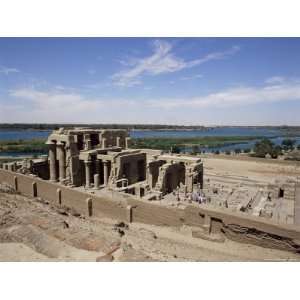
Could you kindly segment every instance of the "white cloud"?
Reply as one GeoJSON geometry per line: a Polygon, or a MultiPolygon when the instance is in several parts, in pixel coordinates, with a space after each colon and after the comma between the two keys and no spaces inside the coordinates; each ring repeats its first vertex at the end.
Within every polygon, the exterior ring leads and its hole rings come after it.
{"type": "Polygon", "coordinates": [[[271,77],[265,80],[265,83],[268,84],[280,84],[284,82],[285,80],[285,78],[281,76],[275,76],[271,77]]]}
{"type": "Polygon", "coordinates": [[[222,52],[216,52],[208,54],[202,58],[194,60],[189,61],[185,61],[184,59],[177,57],[172,52],[173,47],[170,43],[162,40],[157,40],[153,42],[154,46],[154,51],[152,55],[144,58],[138,59],[131,59],[127,62],[122,61],[123,66],[124,65],[132,66],[113,75],[112,78],[115,84],[121,86],[131,86],[136,85],[141,83],[140,77],[145,74],[152,75],[157,75],[159,74],[176,72],[187,68],[191,68],[212,60],[218,60],[234,54],[240,50],[239,46],[234,46],[230,49],[226,51],[222,52]]]}
{"type": "MultiPolygon", "coordinates": [[[[113,112],[119,109],[123,111],[123,107],[127,107],[133,103],[133,101],[124,99],[90,99],[78,93],[53,88],[52,90],[43,91],[32,88],[26,88],[22,89],[16,89],[9,91],[9,96],[14,99],[13,103],[2,104],[2,112],[8,113],[13,112],[13,118],[23,120],[35,122],[76,122],[76,120],[86,122],[101,122],[101,119],[108,117],[115,116],[113,112]],[[103,113],[108,111],[112,114],[103,113]]],[[[10,118],[12,116],[7,115],[6,118],[10,118]]]]}
{"type": "Polygon", "coordinates": [[[185,76],[184,76],[179,79],[183,81],[196,79],[203,78],[203,75],[201,74],[195,74],[197,75],[185,76]]]}
{"type": "Polygon", "coordinates": [[[184,107],[197,108],[216,107],[214,108],[231,107],[263,103],[284,102],[292,100],[295,101],[300,101],[300,82],[292,81],[285,81],[285,84],[268,84],[258,87],[246,87],[230,88],[203,96],[184,99],[170,99],[150,100],[148,104],[151,106],[170,109],[171,108],[182,108],[184,107]]]}
{"type": "MultiPolygon", "coordinates": [[[[260,104],[269,103],[293,101],[300,101],[300,81],[286,79],[284,84],[264,84],[260,86],[245,86],[225,89],[201,96],[182,98],[150,98],[146,99],[106,98],[89,98],[77,92],[54,88],[49,90],[43,90],[31,88],[17,89],[9,91],[10,100],[5,103],[0,101],[0,119],[4,121],[11,122],[21,121],[28,122],[102,122],[155,123],[157,119],[162,120],[168,117],[172,120],[179,118],[183,123],[191,120],[188,112],[194,113],[199,110],[200,114],[217,109],[224,109],[224,118],[229,115],[238,107],[247,107],[247,105],[253,105],[259,111],[260,104]],[[181,112],[186,109],[184,114],[181,112]]],[[[216,123],[213,116],[210,123],[216,123]]],[[[253,119],[254,124],[257,120],[253,119]]]]}
{"type": "Polygon", "coordinates": [[[14,68],[9,68],[4,66],[0,66],[0,74],[3,73],[1,74],[9,75],[11,73],[19,73],[20,71],[18,69],[14,68]]]}

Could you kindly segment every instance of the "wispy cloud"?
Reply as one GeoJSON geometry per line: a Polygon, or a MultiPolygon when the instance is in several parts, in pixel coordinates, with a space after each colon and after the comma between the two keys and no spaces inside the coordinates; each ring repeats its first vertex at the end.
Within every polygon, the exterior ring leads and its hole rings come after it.
{"type": "Polygon", "coordinates": [[[274,77],[267,78],[265,81],[266,84],[280,84],[284,82],[285,80],[285,78],[281,76],[272,76],[274,77]]]}
{"type": "Polygon", "coordinates": [[[36,88],[28,88],[14,89],[9,91],[9,96],[14,99],[13,103],[0,104],[0,111],[6,114],[8,119],[13,111],[14,118],[17,119],[27,120],[48,122],[59,121],[63,122],[86,121],[90,119],[94,122],[99,122],[99,116],[102,115],[101,118],[111,117],[109,114],[103,116],[103,111],[108,110],[111,112],[120,108],[122,111],[124,106],[127,107],[133,103],[133,101],[125,99],[117,99],[103,98],[99,99],[95,98],[90,98],[80,93],[69,91],[65,89],[54,87],[48,90],[34,89],[36,88]]]}
{"type": "Polygon", "coordinates": [[[11,68],[3,66],[0,66],[0,74],[10,75],[8,74],[13,73],[17,73],[21,72],[19,70],[15,68],[11,68]]]}
{"type": "Polygon", "coordinates": [[[259,104],[276,103],[292,101],[300,101],[300,80],[290,79],[285,79],[284,83],[280,84],[276,83],[264,83],[259,86],[245,86],[223,89],[207,95],[183,98],[150,98],[144,99],[112,98],[91,98],[79,92],[62,89],[55,87],[47,90],[43,89],[27,88],[10,90],[9,95],[13,101],[5,103],[0,103],[0,112],[5,120],[13,121],[17,119],[25,121],[62,122],[89,122],[98,122],[106,120],[108,122],[117,122],[126,118],[127,122],[150,122],[157,117],[150,114],[159,109],[161,117],[166,116],[170,113],[174,116],[178,115],[183,120],[188,120],[188,116],[182,116],[181,112],[183,108],[192,112],[200,108],[203,112],[207,109],[227,109],[228,112],[237,107],[246,107],[249,105],[254,105],[259,108],[259,104]]]}
{"type": "Polygon", "coordinates": [[[189,80],[198,79],[203,78],[203,75],[201,74],[195,74],[197,75],[186,76],[180,77],[180,80],[184,81],[189,80]]]}
{"type": "Polygon", "coordinates": [[[183,99],[162,99],[152,100],[148,102],[150,106],[169,109],[188,107],[193,108],[199,108],[214,107],[218,108],[242,106],[261,103],[283,102],[290,101],[300,101],[300,81],[290,80],[285,80],[283,84],[273,83],[267,83],[258,87],[246,87],[248,86],[234,88],[230,88],[220,91],[203,96],[183,99]]]}
{"type": "Polygon", "coordinates": [[[200,65],[209,61],[223,59],[234,54],[240,50],[239,46],[234,46],[228,50],[221,52],[216,52],[210,53],[203,57],[198,59],[187,61],[182,58],[178,57],[172,52],[173,48],[172,44],[163,40],[155,40],[153,43],[154,47],[153,54],[147,57],[136,59],[132,59],[128,62],[122,61],[122,65],[132,66],[113,75],[112,78],[115,84],[121,86],[133,86],[141,83],[141,75],[155,75],[175,72],[200,65]]]}

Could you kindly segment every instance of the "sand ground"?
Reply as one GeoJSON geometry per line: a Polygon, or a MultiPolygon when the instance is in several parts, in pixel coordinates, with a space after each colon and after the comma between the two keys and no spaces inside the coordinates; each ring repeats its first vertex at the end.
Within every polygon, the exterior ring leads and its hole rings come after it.
{"type": "Polygon", "coordinates": [[[257,181],[265,183],[273,183],[277,179],[300,179],[300,163],[298,162],[284,161],[268,159],[251,158],[234,156],[211,155],[207,156],[202,157],[204,164],[205,175],[216,175],[232,177],[244,179],[248,179],[257,181]]]}

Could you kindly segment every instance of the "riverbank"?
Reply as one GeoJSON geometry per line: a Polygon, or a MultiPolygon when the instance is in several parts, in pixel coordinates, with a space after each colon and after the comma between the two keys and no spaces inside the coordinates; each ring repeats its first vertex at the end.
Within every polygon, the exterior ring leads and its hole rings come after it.
{"type": "Polygon", "coordinates": [[[152,138],[132,138],[132,148],[145,148],[163,150],[169,150],[177,148],[177,150],[186,150],[186,148],[194,148],[192,147],[204,148],[221,147],[239,144],[248,143],[249,141],[262,139],[262,137],[252,136],[206,136],[202,137],[196,137],[186,138],[182,137],[178,138],[174,137],[170,138],[166,137],[152,138]]]}
{"type": "MultiPolygon", "coordinates": [[[[132,148],[147,148],[163,150],[169,150],[178,147],[182,149],[189,147],[191,148],[195,146],[208,148],[213,147],[223,147],[225,146],[246,143],[250,140],[255,140],[263,138],[261,137],[246,137],[242,136],[224,137],[218,137],[206,136],[208,137],[178,138],[132,138],[132,148]]],[[[12,140],[0,141],[0,154],[5,155],[22,153],[23,154],[47,154],[47,145],[45,145],[46,139],[33,139],[31,140],[12,140]]]]}
{"type": "Polygon", "coordinates": [[[46,140],[44,139],[21,140],[20,140],[10,140],[0,141],[0,154],[2,153],[8,154],[10,153],[39,154],[47,153],[47,146],[45,143],[46,140]]]}
{"type": "MultiPolygon", "coordinates": [[[[199,128],[197,129],[192,129],[193,126],[188,126],[182,127],[165,125],[165,128],[159,128],[160,125],[146,125],[149,127],[141,129],[138,125],[131,125],[129,132],[132,142],[132,148],[150,148],[176,152],[190,152],[194,153],[203,152],[227,153],[236,152],[249,152],[249,150],[254,148],[255,143],[259,141],[264,137],[269,139],[276,145],[280,145],[285,138],[290,137],[297,132],[298,127],[276,127],[261,127],[257,126],[251,127],[226,126],[208,127],[204,130],[199,128]],[[140,129],[135,128],[136,126],[140,129]]],[[[43,127],[50,124],[28,124],[23,129],[21,124],[16,124],[14,130],[10,130],[2,128],[12,124],[0,124],[0,157],[9,156],[19,157],[21,156],[47,154],[47,148],[45,142],[51,131],[43,127]],[[28,129],[33,125],[34,129],[28,129]]],[[[300,144],[300,133],[299,136],[291,138],[296,140],[296,145],[300,144]]],[[[118,125],[105,125],[109,127],[118,125]]],[[[94,124],[93,126],[99,126],[94,124]]],[[[54,126],[54,124],[49,125],[54,126]]]]}

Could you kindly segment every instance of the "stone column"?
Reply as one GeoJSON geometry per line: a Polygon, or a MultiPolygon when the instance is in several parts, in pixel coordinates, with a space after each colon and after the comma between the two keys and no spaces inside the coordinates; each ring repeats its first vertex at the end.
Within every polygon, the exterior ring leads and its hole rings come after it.
{"type": "Polygon", "coordinates": [[[88,189],[91,185],[91,162],[89,159],[88,161],[84,161],[85,165],[85,172],[86,182],[86,186],[88,189]]]}
{"type": "Polygon", "coordinates": [[[128,149],[130,145],[130,142],[131,138],[130,137],[126,137],[125,142],[125,148],[128,149]]]}
{"type": "Polygon", "coordinates": [[[65,147],[64,143],[57,143],[57,149],[59,164],[59,178],[61,182],[65,180],[66,176],[66,158],[65,147]]]}
{"type": "Polygon", "coordinates": [[[84,140],[85,146],[85,150],[90,150],[92,148],[91,143],[91,138],[90,134],[84,134],[84,140]]]}
{"type": "Polygon", "coordinates": [[[203,168],[202,170],[199,174],[199,178],[200,188],[203,189],[203,168]]]}
{"type": "Polygon", "coordinates": [[[95,173],[100,175],[100,161],[101,160],[97,159],[95,161],[95,170],[96,168],[95,173]]]}
{"type": "Polygon", "coordinates": [[[117,137],[116,140],[116,146],[119,147],[120,147],[120,137],[117,137]]]}
{"type": "Polygon", "coordinates": [[[133,215],[133,210],[132,206],[128,205],[126,208],[126,216],[127,222],[132,223],[133,215]]]}
{"type": "Polygon", "coordinates": [[[49,164],[50,180],[53,181],[57,181],[56,163],[56,144],[54,143],[49,143],[49,164]]]}
{"type": "Polygon", "coordinates": [[[104,185],[107,186],[108,182],[108,161],[103,161],[104,177],[104,185]]]}
{"type": "Polygon", "coordinates": [[[95,174],[94,177],[94,187],[95,189],[99,189],[100,181],[99,174],[95,174]]]}
{"type": "Polygon", "coordinates": [[[102,148],[106,148],[107,146],[106,147],[107,142],[106,144],[106,138],[102,138],[102,148]]]}

